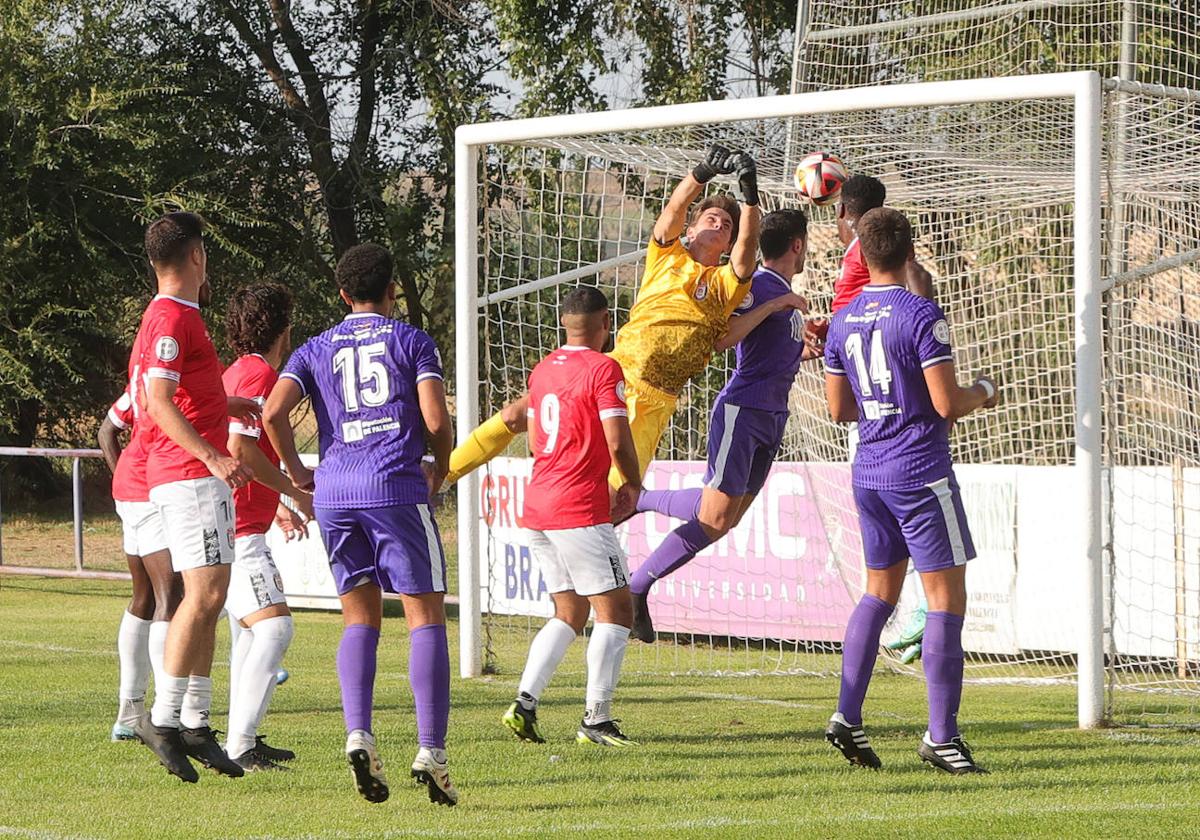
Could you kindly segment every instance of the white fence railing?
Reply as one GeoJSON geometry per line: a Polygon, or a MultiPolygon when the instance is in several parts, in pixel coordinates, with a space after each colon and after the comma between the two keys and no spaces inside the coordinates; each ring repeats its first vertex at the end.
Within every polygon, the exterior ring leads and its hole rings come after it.
{"type": "MultiPolygon", "coordinates": [[[[0,450],[0,457],[27,457],[72,458],[72,500],[75,574],[84,574],[83,505],[82,458],[103,458],[102,452],[97,449],[70,449],[14,447],[2,446],[0,450]]],[[[0,507],[0,567],[3,567],[3,511],[0,507]]]]}

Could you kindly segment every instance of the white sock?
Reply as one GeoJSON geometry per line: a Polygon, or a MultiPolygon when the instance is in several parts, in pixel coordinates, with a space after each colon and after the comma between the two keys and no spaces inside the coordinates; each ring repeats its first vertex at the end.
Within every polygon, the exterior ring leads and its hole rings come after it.
{"type": "Polygon", "coordinates": [[[212,693],[212,681],[210,676],[192,675],[188,678],[186,690],[183,700],[179,718],[180,727],[192,729],[202,728],[210,725],[210,716],[212,693]]]}
{"type": "Polygon", "coordinates": [[[189,677],[185,676],[179,677],[169,675],[164,672],[161,680],[156,680],[156,692],[151,714],[151,722],[157,726],[168,726],[179,729],[181,708],[189,685],[189,677]]]}
{"type": "Polygon", "coordinates": [[[293,635],[293,624],[291,616],[279,616],[260,620],[242,634],[251,637],[251,643],[243,659],[237,680],[238,692],[231,699],[228,724],[229,732],[225,750],[232,757],[236,758],[255,746],[257,731],[275,687],[275,674],[293,635]]]}
{"type": "Polygon", "coordinates": [[[250,630],[244,627],[230,614],[229,623],[231,634],[231,643],[229,681],[229,709],[231,715],[235,704],[238,690],[238,682],[245,656],[253,642],[253,636],[250,630]]]}
{"type": "Polygon", "coordinates": [[[168,677],[164,669],[165,642],[169,625],[169,621],[153,621],[150,626],[148,634],[148,653],[153,673],[156,690],[156,695],[160,691],[160,687],[168,677]]]}
{"type": "Polygon", "coordinates": [[[119,698],[123,700],[133,700],[144,699],[149,680],[151,667],[147,648],[150,626],[152,622],[138,618],[125,610],[120,624],[118,636],[118,648],[120,668],[119,698]]]}
{"type": "Polygon", "coordinates": [[[574,629],[567,623],[557,618],[552,618],[536,635],[531,644],[527,662],[519,684],[519,694],[529,696],[534,707],[576,636],[574,629]]]}
{"type": "Polygon", "coordinates": [[[612,719],[611,710],[613,693],[618,682],[630,632],[629,628],[613,624],[597,623],[593,627],[587,650],[587,661],[588,671],[584,722],[590,724],[595,724],[612,719]]]}

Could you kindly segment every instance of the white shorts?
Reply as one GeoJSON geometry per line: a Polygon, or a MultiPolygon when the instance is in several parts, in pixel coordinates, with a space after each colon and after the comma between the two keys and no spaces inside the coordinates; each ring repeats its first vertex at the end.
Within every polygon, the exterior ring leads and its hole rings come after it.
{"type": "Polygon", "coordinates": [[[167,544],[160,514],[156,506],[148,501],[137,502],[115,501],[116,511],[122,522],[123,530],[123,546],[126,554],[137,557],[144,557],[166,549],[167,544]]]}
{"type": "Polygon", "coordinates": [[[544,531],[528,530],[530,549],[538,564],[548,591],[554,593],[572,590],[582,596],[596,595],[628,585],[628,569],[626,559],[611,524],[605,524],[569,529],[544,531]]]}
{"type": "Polygon", "coordinates": [[[156,486],[150,490],[150,499],[159,510],[168,547],[171,552],[173,570],[180,572],[211,566],[232,564],[234,557],[234,504],[229,486],[214,476],[174,482],[156,486]]]}
{"type": "Polygon", "coordinates": [[[286,604],[282,580],[268,547],[265,534],[251,534],[235,538],[235,554],[225,608],[233,618],[239,621],[258,611],[277,604],[286,604]]]}

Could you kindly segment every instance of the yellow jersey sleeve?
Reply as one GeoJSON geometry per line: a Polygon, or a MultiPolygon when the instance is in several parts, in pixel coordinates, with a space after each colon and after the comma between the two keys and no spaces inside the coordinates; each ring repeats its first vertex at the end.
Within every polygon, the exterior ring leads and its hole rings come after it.
{"type": "Polygon", "coordinates": [[[742,302],[751,286],[750,281],[740,282],[732,266],[728,263],[719,267],[707,269],[712,274],[708,281],[710,287],[723,306],[724,318],[727,320],[742,302]]]}

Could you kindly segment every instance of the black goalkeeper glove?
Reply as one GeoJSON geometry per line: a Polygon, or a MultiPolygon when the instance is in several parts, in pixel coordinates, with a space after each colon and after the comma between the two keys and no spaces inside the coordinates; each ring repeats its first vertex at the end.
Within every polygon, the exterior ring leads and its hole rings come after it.
{"type": "Polygon", "coordinates": [[[702,184],[706,183],[717,175],[732,174],[735,170],[735,165],[738,154],[718,144],[713,144],[709,149],[704,160],[693,168],[692,175],[696,181],[702,184]]]}
{"type": "Polygon", "coordinates": [[[734,156],[735,166],[742,203],[748,206],[757,206],[759,202],[759,195],[757,181],[757,172],[756,163],[750,155],[743,152],[734,156]]]}

